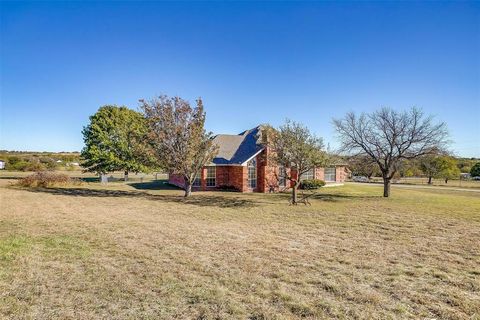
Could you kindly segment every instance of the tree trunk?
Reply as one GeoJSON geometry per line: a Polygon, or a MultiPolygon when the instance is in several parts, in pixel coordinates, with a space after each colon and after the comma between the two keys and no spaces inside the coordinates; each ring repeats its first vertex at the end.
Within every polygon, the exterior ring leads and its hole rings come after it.
{"type": "Polygon", "coordinates": [[[432,176],[429,176],[428,183],[430,186],[432,183],[432,176]]]}
{"type": "Polygon", "coordinates": [[[292,205],[296,205],[297,203],[297,192],[298,184],[296,181],[292,188],[292,200],[291,198],[292,205]]]}
{"type": "Polygon", "coordinates": [[[185,192],[184,196],[185,198],[190,196],[192,191],[192,184],[189,182],[185,181],[185,192]]]}
{"type": "Polygon", "coordinates": [[[448,178],[445,178],[445,184],[448,184],[448,178]]]}
{"type": "Polygon", "coordinates": [[[108,183],[108,179],[106,174],[102,173],[101,175],[100,173],[100,180],[101,184],[106,184],[108,183]]]}
{"type": "Polygon", "coordinates": [[[389,197],[390,196],[391,180],[392,179],[386,178],[384,176],[383,180],[384,178],[384,192],[383,196],[385,197],[389,197]]]}
{"type": "Polygon", "coordinates": [[[128,176],[129,172],[127,171],[125,171],[124,174],[124,181],[127,182],[128,180],[128,176]]]}

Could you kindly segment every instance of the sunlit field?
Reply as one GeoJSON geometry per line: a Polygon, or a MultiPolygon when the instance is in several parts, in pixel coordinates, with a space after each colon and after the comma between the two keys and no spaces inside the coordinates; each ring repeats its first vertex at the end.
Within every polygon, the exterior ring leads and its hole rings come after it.
{"type": "MultiPolygon", "coordinates": [[[[450,179],[446,183],[444,179],[432,179],[432,186],[452,187],[471,188],[480,188],[480,180],[474,180],[470,179],[466,180],[454,179],[450,179]]],[[[393,183],[396,184],[415,185],[419,185],[428,186],[428,178],[424,177],[410,177],[406,178],[394,179],[393,183]]],[[[382,177],[376,177],[371,179],[371,182],[382,183],[382,177]]]]}
{"type": "Polygon", "coordinates": [[[288,206],[288,194],[245,194],[222,192],[196,192],[188,201],[182,198],[182,192],[166,185],[162,181],[134,180],[128,183],[116,182],[103,186],[98,183],[85,183],[79,186],[43,189],[24,189],[12,185],[15,181],[4,177],[0,182],[1,205],[0,222],[0,319],[139,319],[293,319],[297,318],[392,319],[480,319],[480,192],[392,188],[392,198],[383,199],[381,187],[354,184],[322,189],[309,206],[288,206]]]}

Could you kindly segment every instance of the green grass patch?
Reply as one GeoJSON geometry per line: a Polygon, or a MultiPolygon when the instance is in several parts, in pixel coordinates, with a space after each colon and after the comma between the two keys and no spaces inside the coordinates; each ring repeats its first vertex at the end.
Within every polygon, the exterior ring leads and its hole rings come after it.
{"type": "Polygon", "coordinates": [[[0,262],[9,262],[13,260],[18,256],[25,253],[31,248],[32,242],[31,238],[26,236],[18,235],[12,235],[0,240],[0,262]]]}
{"type": "Polygon", "coordinates": [[[39,242],[43,254],[48,257],[56,256],[79,257],[79,258],[88,256],[90,253],[90,247],[81,239],[70,236],[64,235],[54,236],[42,237],[39,242]]]}
{"type": "Polygon", "coordinates": [[[85,257],[89,255],[91,251],[88,245],[81,239],[66,235],[44,236],[39,236],[35,237],[23,235],[11,235],[3,239],[0,239],[0,262],[8,263],[13,261],[20,256],[29,254],[33,251],[40,254],[46,258],[52,257],[56,257],[56,258],[64,256],[70,257],[85,257]]]}

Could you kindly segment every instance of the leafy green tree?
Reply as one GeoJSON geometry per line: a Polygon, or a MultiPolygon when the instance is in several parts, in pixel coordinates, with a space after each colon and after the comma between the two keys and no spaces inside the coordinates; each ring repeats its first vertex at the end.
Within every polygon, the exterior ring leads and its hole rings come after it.
{"type": "Polygon", "coordinates": [[[418,159],[405,159],[401,161],[400,160],[398,168],[399,176],[402,177],[413,177],[422,175],[422,173],[418,159]]]}
{"type": "Polygon", "coordinates": [[[291,203],[295,205],[298,203],[297,190],[300,185],[302,175],[316,167],[325,166],[329,160],[326,153],[323,149],[323,140],[315,135],[305,126],[299,123],[288,120],[284,124],[277,129],[271,128],[266,129],[267,135],[266,139],[267,145],[271,151],[269,154],[269,161],[274,165],[293,169],[286,173],[285,178],[293,183],[291,203]]]}
{"type": "Polygon", "coordinates": [[[460,171],[457,166],[456,160],[451,157],[443,155],[427,155],[429,156],[422,157],[420,161],[420,165],[421,169],[425,174],[428,178],[428,184],[432,184],[432,178],[441,178],[445,179],[445,183],[448,183],[448,180],[460,176],[460,171]]]}
{"type": "Polygon", "coordinates": [[[478,162],[474,165],[473,166],[470,171],[471,176],[474,177],[480,176],[480,162],[478,162]]]}
{"type": "Polygon", "coordinates": [[[84,160],[82,164],[86,171],[101,174],[105,174],[109,172],[121,170],[125,172],[125,181],[128,181],[128,172],[139,172],[148,170],[141,151],[145,141],[148,129],[146,122],[142,114],[123,106],[107,105],[100,108],[95,114],[90,117],[90,123],[82,131],[84,138],[85,146],[81,152],[81,156],[84,160]]]}
{"type": "Polygon", "coordinates": [[[218,147],[213,143],[213,139],[212,133],[206,131],[204,127],[206,115],[204,111],[202,100],[198,99],[195,107],[191,107],[188,101],[184,100],[179,97],[168,97],[163,95],[150,101],[141,100],[142,107],[149,126],[149,142],[154,156],[160,165],[171,173],[178,174],[182,176],[184,180],[185,197],[190,196],[193,183],[196,177],[200,175],[200,170],[206,165],[211,162],[218,152],[218,147]]]}
{"type": "Polygon", "coordinates": [[[460,169],[458,167],[457,161],[455,158],[446,156],[448,157],[445,157],[445,164],[444,169],[441,174],[441,176],[445,181],[446,185],[448,182],[448,180],[452,179],[459,178],[461,173],[460,169]]]}

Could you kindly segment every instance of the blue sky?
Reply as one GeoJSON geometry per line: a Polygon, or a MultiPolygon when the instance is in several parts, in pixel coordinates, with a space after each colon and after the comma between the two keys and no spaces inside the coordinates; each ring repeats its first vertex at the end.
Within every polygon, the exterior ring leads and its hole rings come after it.
{"type": "Polygon", "coordinates": [[[304,123],[334,148],[336,144],[331,120],[349,111],[368,112],[383,106],[401,109],[417,106],[448,124],[456,153],[463,156],[480,156],[480,2],[184,2],[1,2],[1,62],[1,126],[0,149],[45,151],[80,150],[83,145],[81,130],[88,122],[88,117],[104,104],[117,104],[137,108],[139,99],[152,97],[159,94],[178,95],[192,101],[199,96],[203,98],[207,113],[207,129],[217,133],[237,133],[261,123],[281,124],[287,117],[304,123]]]}

